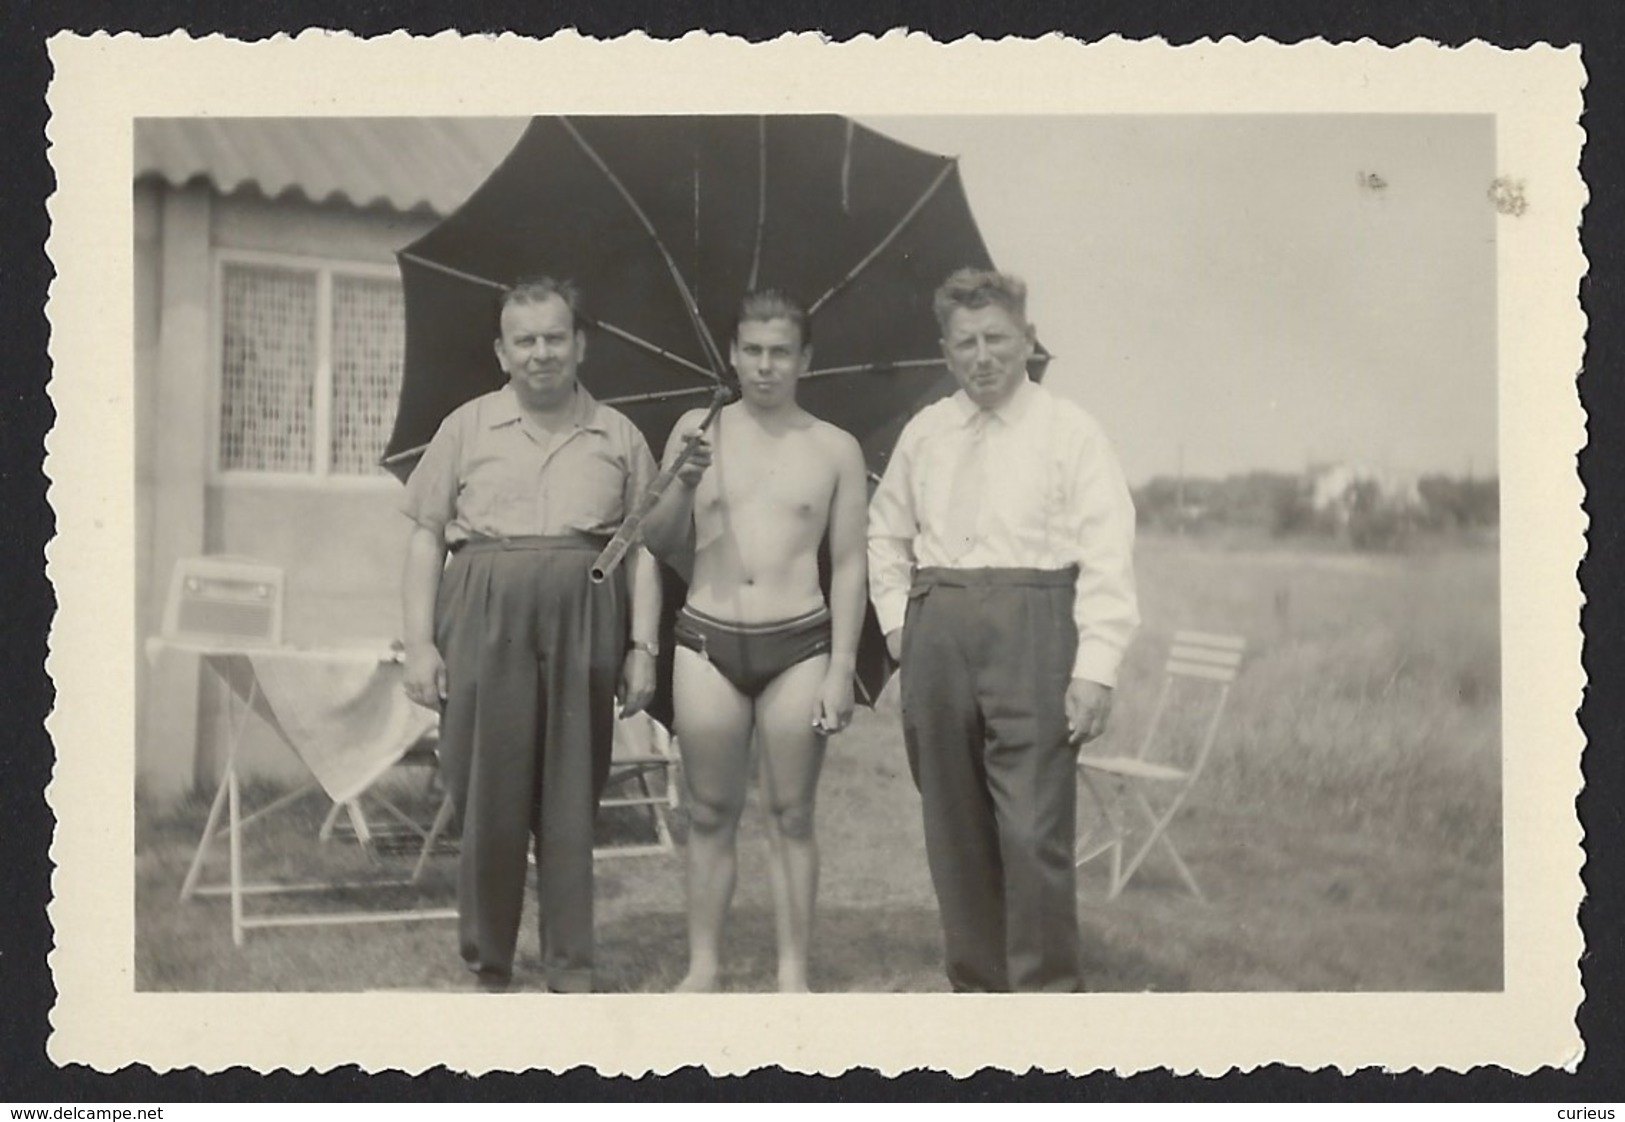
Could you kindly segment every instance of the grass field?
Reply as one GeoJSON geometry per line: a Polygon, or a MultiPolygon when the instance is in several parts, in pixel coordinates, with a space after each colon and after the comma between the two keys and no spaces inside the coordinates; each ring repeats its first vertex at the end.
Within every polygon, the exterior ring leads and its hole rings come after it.
{"type": "MultiPolygon", "coordinates": [[[[1149,537],[1137,553],[1144,626],[1124,669],[1107,750],[1128,750],[1146,718],[1169,633],[1183,627],[1245,635],[1251,646],[1213,760],[1173,833],[1210,902],[1193,901],[1156,854],[1117,901],[1104,902],[1104,868],[1088,865],[1079,879],[1087,981],[1101,991],[1376,991],[1495,990],[1502,985],[1500,694],[1497,556],[1493,548],[1452,547],[1394,557],[1284,548],[1218,548],[1149,537]]],[[[943,990],[935,904],[927,877],[916,794],[908,777],[891,695],[833,744],[819,798],[823,876],[813,958],[814,987],[831,992],[913,992],[943,990]]],[[[232,947],[224,900],[175,901],[206,807],[192,802],[162,814],[138,814],[136,986],[149,990],[452,990],[466,987],[450,922],[252,931],[244,948],[232,947]]],[[[659,992],[675,984],[685,967],[681,858],[658,856],[600,861],[597,882],[599,986],[614,992],[659,992]]],[[[727,989],[769,991],[776,977],[764,841],[754,806],[742,831],[740,880],[728,941],[727,989]]],[[[367,871],[351,845],[313,841],[321,808],[312,801],[254,827],[246,864],[255,877],[367,871]]],[[[438,857],[420,888],[340,896],[321,904],[338,908],[452,902],[453,858],[438,857]]],[[[533,912],[521,935],[518,985],[540,990],[533,912]]]]}

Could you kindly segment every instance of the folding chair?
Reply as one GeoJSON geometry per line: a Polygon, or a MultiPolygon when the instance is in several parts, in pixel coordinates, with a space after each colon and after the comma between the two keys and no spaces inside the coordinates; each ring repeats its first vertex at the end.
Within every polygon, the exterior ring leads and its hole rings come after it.
{"type": "Polygon", "coordinates": [[[1111,875],[1108,899],[1115,899],[1154,848],[1161,847],[1194,897],[1205,902],[1202,891],[1168,834],[1168,828],[1198,780],[1214,745],[1232,686],[1247,647],[1243,638],[1192,631],[1175,632],[1160,690],[1145,732],[1134,755],[1080,755],[1077,768],[1081,785],[1101,812],[1104,827],[1079,840],[1074,857],[1077,866],[1105,853],[1111,856],[1111,875]],[[1194,693],[1212,707],[1192,752],[1180,736],[1159,736],[1172,702],[1194,693]],[[1127,803],[1144,820],[1147,832],[1125,862],[1123,852],[1131,836],[1118,811],[1127,803]],[[1100,780],[1116,787],[1116,800],[1102,795],[1100,780]]]}
{"type": "MultiPolygon", "coordinates": [[[[383,776],[349,803],[335,803],[329,810],[318,831],[318,839],[325,844],[337,837],[352,837],[369,856],[375,857],[378,850],[397,852],[430,842],[431,825],[420,820],[421,816],[403,808],[390,793],[385,793],[383,776]],[[382,809],[388,816],[380,822],[368,818],[365,805],[368,801],[382,809]],[[347,818],[341,820],[340,813],[347,813],[347,818]]],[[[407,768],[416,768],[424,773],[423,794],[432,797],[437,786],[438,762],[437,758],[438,726],[432,727],[413,743],[391,769],[392,773],[407,768]]]]}
{"type": "Polygon", "coordinates": [[[665,727],[645,714],[618,721],[606,792],[600,803],[600,810],[630,810],[642,813],[653,832],[655,841],[647,843],[606,843],[595,847],[596,857],[622,857],[670,853],[675,851],[675,843],[670,830],[669,815],[680,803],[679,758],[673,746],[673,739],[665,727]]]}

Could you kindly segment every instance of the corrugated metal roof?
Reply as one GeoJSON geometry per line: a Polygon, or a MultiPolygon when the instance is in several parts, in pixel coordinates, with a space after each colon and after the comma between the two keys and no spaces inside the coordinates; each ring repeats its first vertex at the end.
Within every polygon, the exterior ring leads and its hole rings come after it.
{"type": "Polygon", "coordinates": [[[443,215],[457,208],[513,148],[529,118],[142,118],[134,128],[134,171],[136,178],[154,175],[177,187],[203,178],[225,195],[252,186],[271,199],[295,190],[316,203],[339,198],[357,206],[386,205],[403,212],[426,208],[443,215]]]}

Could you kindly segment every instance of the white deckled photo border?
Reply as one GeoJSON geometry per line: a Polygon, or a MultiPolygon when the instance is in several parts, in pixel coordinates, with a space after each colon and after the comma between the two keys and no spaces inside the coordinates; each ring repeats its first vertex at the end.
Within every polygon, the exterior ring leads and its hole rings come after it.
{"type": "Polygon", "coordinates": [[[58,695],[49,726],[58,758],[48,796],[54,815],[52,1060],[95,1067],[318,1069],[566,1070],[584,1064],[606,1075],[665,1072],[696,1063],[719,1075],[775,1066],[806,1072],[941,1070],[1223,1072],[1269,1065],[1462,1071],[1485,1064],[1522,1072],[1579,1062],[1581,830],[1573,802],[1581,786],[1579,564],[1586,523],[1574,457],[1586,438],[1575,378],[1582,364],[1585,321],[1579,304],[1583,69],[1578,48],[1242,42],[1019,41],[937,43],[918,33],[833,43],[805,34],[759,44],[696,33],[682,39],[483,36],[377,37],[309,32],[250,44],[219,38],[57,35],[51,42],[50,159],[59,183],[50,205],[52,401],[59,415],[45,462],[58,529],[47,559],[59,603],[47,665],[58,695]],[[525,113],[827,112],[859,114],[1493,113],[1499,173],[1521,182],[1528,208],[1498,225],[1499,470],[1501,474],[1502,626],[1503,690],[1504,990],[1492,993],[1087,994],[1076,997],[932,995],[601,996],[137,992],[133,964],[134,587],[131,132],[136,117],[486,115],[525,113]]]}

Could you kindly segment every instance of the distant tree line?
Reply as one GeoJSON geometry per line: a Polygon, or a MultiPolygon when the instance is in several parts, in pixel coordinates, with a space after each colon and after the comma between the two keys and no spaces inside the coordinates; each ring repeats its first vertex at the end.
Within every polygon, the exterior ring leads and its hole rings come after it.
{"type": "Polygon", "coordinates": [[[1499,524],[1499,478],[1458,478],[1442,475],[1427,475],[1418,480],[1418,487],[1431,515],[1430,524],[1444,529],[1493,527],[1499,524]]]}
{"type": "Polygon", "coordinates": [[[1140,526],[1176,534],[1249,533],[1270,537],[1311,536],[1343,540],[1358,549],[1398,548],[1416,534],[1483,531],[1499,525],[1499,490],[1497,478],[1469,478],[1435,474],[1394,482],[1337,465],[1296,474],[1258,470],[1221,479],[1156,477],[1133,491],[1140,526]]]}

